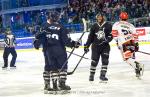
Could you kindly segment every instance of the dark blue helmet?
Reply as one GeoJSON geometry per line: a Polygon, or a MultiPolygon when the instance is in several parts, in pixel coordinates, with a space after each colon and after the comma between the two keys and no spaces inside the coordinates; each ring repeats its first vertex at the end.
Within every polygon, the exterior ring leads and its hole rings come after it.
{"type": "Polygon", "coordinates": [[[54,23],[55,22],[59,21],[60,17],[60,14],[58,12],[54,11],[55,12],[50,12],[47,17],[47,19],[51,19],[54,23]]]}

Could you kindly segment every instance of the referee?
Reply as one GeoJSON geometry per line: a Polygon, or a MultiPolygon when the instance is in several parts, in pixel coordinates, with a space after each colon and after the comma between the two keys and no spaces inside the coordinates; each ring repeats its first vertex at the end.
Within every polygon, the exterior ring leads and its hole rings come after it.
{"type": "Polygon", "coordinates": [[[8,57],[10,53],[12,56],[12,58],[10,64],[10,68],[16,68],[15,64],[17,56],[16,50],[15,49],[16,41],[15,37],[10,30],[8,32],[7,30],[4,40],[4,44],[5,42],[3,57],[4,63],[4,67],[3,65],[2,69],[7,69],[8,65],[8,57]]]}

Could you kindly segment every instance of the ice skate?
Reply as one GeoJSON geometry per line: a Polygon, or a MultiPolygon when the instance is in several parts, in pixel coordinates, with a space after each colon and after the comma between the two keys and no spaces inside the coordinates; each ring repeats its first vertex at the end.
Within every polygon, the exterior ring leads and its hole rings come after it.
{"type": "Polygon", "coordinates": [[[100,83],[107,83],[108,82],[108,78],[104,76],[100,76],[100,83]]]}
{"type": "Polygon", "coordinates": [[[44,89],[44,94],[53,94],[54,93],[54,89],[50,87],[50,83],[46,83],[44,89]]]}
{"type": "Polygon", "coordinates": [[[57,80],[53,80],[53,94],[56,94],[54,95],[59,94],[60,94],[60,90],[57,84],[57,80]]]}
{"type": "Polygon", "coordinates": [[[44,87],[44,94],[53,94],[54,92],[53,88],[48,87],[44,87]]]}
{"type": "Polygon", "coordinates": [[[16,66],[10,66],[10,69],[16,69],[16,66]]]}
{"type": "Polygon", "coordinates": [[[7,70],[7,66],[3,66],[2,69],[3,70],[7,70]]]}
{"type": "Polygon", "coordinates": [[[104,68],[104,66],[102,68],[101,72],[100,72],[100,83],[107,83],[108,80],[108,78],[106,77],[106,72],[107,72],[107,70],[106,67],[104,68]],[[106,69],[106,70],[105,69],[106,69]]]}
{"type": "Polygon", "coordinates": [[[94,75],[90,75],[89,78],[90,83],[91,82],[94,81],[94,75]]]}
{"type": "Polygon", "coordinates": [[[136,77],[139,78],[141,77],[140,70],[139,69],[135,69],[136,77]]]}
{"type": "Polygon", "coordinates": [[[144,65],[139,63],[140,62],[134,62],[136,63],[136,67],[135,71],[136,75],[137,78],[141,78],[142,74],[143,76],[144,69],[144,65]]]}
{"type": "Polygon", "coordinates": [[[61,92],[59,93],[63,94],[70,93],[71,88],[69,87],[71,86],[66,85],[65,82],[60,82],[59,84],[59,88],[61,92]]]}

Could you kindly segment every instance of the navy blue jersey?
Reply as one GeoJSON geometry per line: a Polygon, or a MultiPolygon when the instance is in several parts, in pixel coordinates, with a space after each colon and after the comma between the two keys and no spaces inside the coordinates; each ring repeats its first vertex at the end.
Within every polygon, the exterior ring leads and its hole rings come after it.
{"type": "Polygon", "coordinates": [[[87,46],[90,46],[93,42],[93,44],[100,45],[103,41],[107,41],[108,44],[113,38],[111,33],[112,29],[112,25],[110,23],[106,22],[105,22],[101,25],[100,25],[97,23],[94,24],[91,28],[90,33],[88,37],[88,39],[86,43],[87,46]]]}
{"type": "Polygon", "coordinates": [[[63,54],[66,53],[65,46],[69,47],[73,47],[74,46],[72,41],[70,37],[68,37],[68,33],[67,29],[66,29],[61,25],[57,23],[51,23],[53,24],[46,23],[42,25],[42,32],[35,37],[38,39],[40,39],[43,45],[43,49],[47,49],[48,48],[51,52],[52,50],[52,54],[57,55],[59,52],[59,54],[63,54]]]}
{"type": "Polygon", "coordinates": [[[67,29],[66,29],[61,25],[56,23],[48,24],[50,23],[46,23],[42,25],[42,32],[35,37],[38,39],[40,39],[45,42],[43,43],[47,45],[45,46],[54,46],[54,45],[65,47],[63,46],[73,47],[71,38],[68,36],[68,32],[67,29]]]}
{"type": "Polygon", "coordinates": [[[44,27],[44,31],[45,29],[46,31],[45,30],[46,36],[48,43],[49,46],[53,45],[57,45],[64,46],[72,47],[72,43],[70,42],[72,42],[70,36],[69,38],[67,34],[68,34],[67,28],[66,30],[62,25],[56,23],[50,24],[47,23],[44,27]]]}

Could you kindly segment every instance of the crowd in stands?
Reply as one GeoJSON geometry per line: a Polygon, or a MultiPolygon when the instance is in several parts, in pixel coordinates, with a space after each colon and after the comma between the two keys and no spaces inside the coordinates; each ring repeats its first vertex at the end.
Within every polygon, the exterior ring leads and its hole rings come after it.
{"type": "Polygon", "coordinates": [[[68,12],[69,21],[67,22],[75,23],[79,23],[80,18],[84,17],[90,20],[91,20],[91,23],[95,18],[95,14],[99,12],[103,12],[105,15],[108,21],[112,21],[113,22],[119,20],[119,15],[121,11],[126,11],[129,15],[129,19],[137,18],[133,21],[130,22],[134,22],[135,26],[141,26],[150,25],[150,18],[147,18],[141,19],[141,17],[150,17],[150,4],[147,4],[149,3],[145,1],[147,0],[70,0],[70,4],[66,10],[64,10],[67,14],[68,12]],[[144,19],[144,23],[143,21],[144,19]]]}
{"type": "MultiPolygon", "coordinates": [[[[128,13],[129,17],[129,21],[135,25],[136,27],[149,26],[150,26],[150,3],[146,1],[149,1],[147,0],[69,0],[68,6],[64,7],[66,8],[56,9],[56,10],[60,12],[61,16],[61,20],[60,18],[61,23],[65,25],[67,27],[71,25],[73,25],[74,28],[76,24],[79,27],[80,27],[80,25],[82,18],[85,18],[90,21],[91,25],[94,21],[95,23],[95,17],[97,13],[102,12],[103,12],[106,17],[107,21],[109,21],[113,23],[118,20],[119,20],[119,15],[121,11],[125,11],[128,13]]],[[[18,13],[15,15],[16,17],[12,24],[11,25],[15,26],[12,28],[16,29],[14,28],[16,27],[20,28],[25,27],[21,25],[23,25],[34,24],[32,25],[39,24],[39,25],[42,24],[45,20],[46,22],[46,13],[52,10],[40,10],[38,11],[33,11],[18,13]]],[[[80,28],[76,28],[79,29],[81,29],[80,28]]],[[[72,29],[71,27],[70,29],[72,29]]]]}

